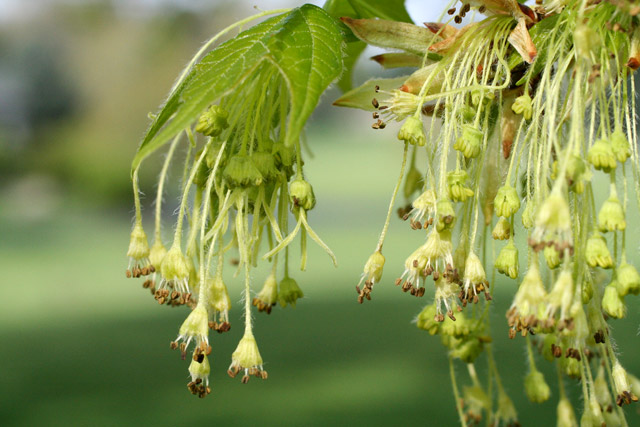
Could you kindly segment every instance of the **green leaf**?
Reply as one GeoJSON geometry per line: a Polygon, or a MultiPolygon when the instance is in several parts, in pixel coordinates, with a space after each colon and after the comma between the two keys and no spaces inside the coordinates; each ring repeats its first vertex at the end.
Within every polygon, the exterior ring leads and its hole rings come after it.
{"type": "Polygon", "coordinates": [[[360,41],[348,43],[345,50],[346,54],[344,58],[344,71],[337,85],[344,92],[351,90],[353,86],[353,71],[356,63],[359,58],[366,47],[366,43],[360,41]]]}
{"type": "Polygon", "coordinates": [[[333,105],[338,106],[362,109],[368,111],[377,111],[372,104],[372,100],[376,97],[376,86],[379,86],[380,90],[389,92],[400,87],[409,76],[400,76],[402,77],[383,79],[373,79],[369,80],[359,87],[347,92],[334,102],[333,105]]]}
{"type": "Polygon", "coordinates": [[[342,37],[337,23],[323,10],[313,5],[305,5],[286,13],[267,19],[217,47],[204,57],[172,93],[152,123],[136,154],[132,166],[134,171],[142,160],[195,121],[206,107],[232,91],[241,90],[244,82],[255,77],[251,74],[266,61],[284,76],[290,96],[291,103],[287,127],[286,143],[292,144],[299,136],[305,123],[317,104],[321,94],[331,82],[339,76],[342,70],[342,37]]]}

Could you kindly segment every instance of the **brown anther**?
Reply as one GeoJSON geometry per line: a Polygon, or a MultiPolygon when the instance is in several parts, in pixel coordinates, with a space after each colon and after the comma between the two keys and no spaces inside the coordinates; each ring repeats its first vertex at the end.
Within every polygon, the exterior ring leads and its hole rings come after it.
{"type": "Polygon", "coordinates": [[[395,281],[395,285],[398,286],[402,283],[402,278],[397,278],[395,281]]]}
{"type": "Polygon", "coordinates": [[[419,289],[417,293],[417,296],[420,297],[424,296],[425,292],[425,288],[423,287],[419,289]]]}
{"type": "Polygon", "coordinates": [[[410,290],[410,294],[413,296],[417,295],[416,294],[417,289],[412,287],[410,290]]]}
{"type": "Polygon", "coordinates": [[[439,280],[440,276],[440,273],[437,271],[433,271],[433,277],[434,281],[435,281],[439,280]]]}
{"type": "Polygon", "coordinates": [[[463,5],[462,10],[464,13],[468,13],[470,11],[471,7],[470,3],[467,3],[463,5]]]}
{"type": "Polygon", "coordinates": [[[159,304],[161,305],[165,303],[165,298],[163,297],[159,297],[161,298],[156,298],[159,304]]]}
{"type": "Polygon", "coordinates": [[[183,343],[180,343],[179,347],[181,352],[184,353],[186,352],[186,348],[187,346],[185,342],[181,342],[183,343]]]}
{"type": "Polygon", "coordinates": [[[193,359],[199,363],[202,363],[204,359],[205,355],[202,353],[200,353],[193,359]]]}
{"type": "Polygon", "coordinates": [[[143,283],[142,287],[146,289],[149,288],[151,286],[152,282],[151,280],[145,280],[143,283]]]}
{"type": "Polygon", "coordinates": [[[374,108],[378,109],[380,105],[379,104],[378,100],[375,98],[372,99],[372,104],[374,108]]]}
{"type": "Polygon", "coordinates": [[[264,370],[260,372],[260,378],[264,380],[268,379],[268,375],[267,371],[264,371],[264,370]]]}
{"type": "Polygon", "coordinates": [[[170,349],[174,350],[178,348],[178,343],[176,341],[172,341],[170,344],[170,349]]]}
{"type": "Polygon", "coordinates": [[[479,13],[484,13],[486,10],[486,6],[482,5],[478,8],[479,13]]]}
{"type": "Polygon", "coordinates": [[[462,18],[458,15],[459,16],[455,16],[454,21],[456,24],[460,24],[462,22],[462,18]]]}
{"type": "Polygon", "coordinates": [[[372,116],[374,120],[375,119],[379,119],[379,113],[377,112],[373,112],[372,116]]]}
{"type": "Polygon", "coordinates": [[[381,86],[377,85],[374,87],[375,92],[378,93],[380,89],[380,87],[381,86]]]}
{"type": "Polygon", "coordinates": [[[247,376],[246,373],[242,378],[241,382],[244,384],[247,384],[250,378],[248,374],[247,376]]]}
{"type": "Polygon", "coordinates": [[[156,270],[155,266],[154,266],[150,264],[148,267],[150,273],[155,273],[156,271],[156,270]]]}
{"type": "Polygon", "coordinates": [[[434,320],[438,322],[444,322],[445,319],[443,314],[441,313],[435,315],[434,320]]]}
{"type": "Polygon", "coordinates": [[[448,10],[447,9],[447,14],[450,15],[451,15],[455,14],[456,10],[456,7],[454,7],[452,8],[448,10]]]}
{"type": "Polygon", "coordinates": [[[449,310],[447,313],[447,315],[452,321],[456,321],[456,319],[454,315],[452,310],[449,310]]]}
{"type": "Polygon", "coordinates": [[[205,354],[208,355],[210,355],[212,351],[212,347],[209,345],[207,345],[205,350],[205,354]]]}
{"type": "Polygon", "coordinates": [[[171,292],[171,298],[172,300],[177,299],[180,295],[180,293],[174,290],[174,291],[171,292]]]}
{"type": "Polygon", "coordinates": [[[132,273],[128,268],[126,271],[126,276],[127,278],[131,278],[132,277],[132,273]]]}
{"type": "Polygon", "coordinates": [[[479,299],[477,295],[474,295],[473,298],[473,303],[476,304],[479,302],[479,299]]]}
{"type": "Polygon", "coordinates": [[[514,329],[509,329],[509,330],[508,334],[510,339],[514,339],[516,335],[516,330],[514,329]]]}

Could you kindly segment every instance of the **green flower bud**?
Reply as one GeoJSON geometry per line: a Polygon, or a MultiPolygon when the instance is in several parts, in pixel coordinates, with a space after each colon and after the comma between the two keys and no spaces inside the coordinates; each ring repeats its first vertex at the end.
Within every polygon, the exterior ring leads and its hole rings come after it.
{"type": "Polygon", "coordinates": [[[504,218],[501,217],[492,231],[492,235],[493,239],[498,240],[508,240],[511,236],[511,229],[510,222],[504,218]]]}
{"type": "Polygon", "coordinates": [[[316,201],[312,186],[302,178],[297,178],[289,183],[289,198],[293,208],[301,208],[307,211],[313,209],[316,203],[316,201]]]}
{"type": "Polygon", "coordinates": [[[222,278],[221,274],[216,274],[215,278],[208,278],[207,283],[209,310],[213,313],[214,319],[213,328],[219,332],[227,331],[230,328],[228,314],[231,307],[231,303],[227,288],[222,278]],[[219,318],[215,318],[216,314],[219,318]]]}
{"type": "Polygon", "coordinates": [[[547,361],[552,362],[555,360],[556,356],[554,353],[554,349],[558,346],[556,345],[557,337],[555,333],[547,333],[544,338],[541,354],[547,361]]]}
{"type": "Polygon", "coordinates": [[[530,120],[533,112],[532,101],[531,97],[527,94],[523,94],[515,99],[514,103],[512,105],[512,111],[516,114],[520,114],[526,120],[530,120]]]}
{"type": "Polygon", "coordinates": [[[626,229],[626,223],[624,211],[615,191],[615,189],[613,189],[610,196],[603,204],[598,214],[598,228],[603,232],[620,230],[619,231],[626,229]]]}
{"type": "Polygon", "coordinates": [[[261,290],[253,300],[252,304],[258,308],[258,311],[266,311],[267,314],[270,314],[272,308],[277,302],[278,292],[277,285],[277,281],[275,276],[272,272],[267,278],[261,290]]]}
{"type": "Polygon", "coordinates": [[[569,400],[565,397],[558,402],[557,411],[557,427],[578,427],[577,420],[572,406],[569,400]]]}
{"type": "Polygon", "coordinates": [[[415,116],[411,116],[406,119],[404,123],[401,127],[398,133],[397,138],[410,144],[420,146],[424,146],[426,142],[426,138],[423,127],[423,123],[421,119],[415,116]]]}
{"type": "Polygon", "coordinates": [[[263,370],[263,362],[255,339],[251,331],[246,331],[232,355],[232,361],[228,371],[230,376],[235,377],[239,372],[244,371],[242,382],[245,383],[249,381],[249,375],[255,375],[263,379],[267,379],[267,372],[263,370]]]}
{"type": "Polygon", "coordinates": [[[257,169],[259,171],[265,182],[269,182],[275,180],[279,176],[279,172],[275,165],[275,161],[274,157],[271,153],[262,151],[256,151],[251,156],[251,160],[253,164],[257,169]]]}
{"type": "Polygon", "coordinates": [[[437,334],[441,323],[434,319],[437,313],[437,308],[435,304],[429,304],[423,308],[423,309],[419,314],[416,319],[416,325],[417,327],[426,331],[431,335],[437,334]]]}
{"type": "Polygon", "coordinates": [[[518,326],[518,319],[525,319],[531,316],[539,319],[546,309],[546,298],[547,294],[542,281],[536,261],[532,262],[515,295],[511,308],[508,313],[509,321],[510,326],[518,326]]]}
{"type": "Polygon", "coordinates": [[[471,101],[474,106],[479,106],[482,102],[482,105],[486,105],[490,103],[495,97],[493,92],[482,89],[475,89],[471,91],[471,101]]]}
{"type": "Polygon", "coordinates": [[[623,261],[616,270],[616,277],[618,288],[618,294],[623,297],[629,294],[639,295],[640,291],[640,275],[634,266],[623,261]]]}
{"type": "Polygon", "coordinates": [[[407,173],[404,184],[403,191],[405,198],[407,199],[413,195],[417,191],[421,189],[424,181],[423,176],[413,165],[407,173]]]}
{"type": "Polygon", "coordinates": [[[525,378],[524,384],[526,393],[529,400],[535,403],[541,403],[549,399],[550,395],[550,389],[546,382],[542,373],[534,369],[528,374],[525,378]]]}
{"type": "Polygon", "coordinates": [[[580,423],[580,427],[601,427],[606,425],[602,412],[602,410],[596,399],[594,395],[592,394],[588,402],[585,402],[585,407],[580,423]]]}
{"type": "Polygon", "coordinates": [[[491,400],[480,386],[465,386],[463,389],[463,399],[465,407],[466,416],[472,419],[480,419],[483,411],[491,410],[491,400]]]}
{"type": "Polygon", "coordinates": [[[525,229],[530,229],[534,226],[535,210],[534,203],[531,201],[527,201],[525,208],[522,214],[522,223],[525,229]]]}
{"type": "Polygon", "coordinates": [[[620,130],[617,130],[612,133],[610,137],[611,145],[613,152],[617,160],[622,164],[631,156],[630,145],[624,132],[620,130]]]}
{"type": "Polygon", "coordinates": [[[519,270],[518,254],[518,250],[514,243],[512,239],[502,248],[494,264],[499,273],[505,274],[512,279],[517,278],[519,270]]]}
{"type": "Polygon", "coordinates": [[[371,283],[372,285],[380,281],[383,273],[383,269],[385,262],[385,258],[380,251],[376,251],[369,257],[366,263],[364,268],[362,280],[366,283],[371,283]]]}
{"type": "Polygon", "coordinates": [[[178,340],[183,340],[187,342],[194,340],[198,345],[203,342],[208,344],[208,334],[209,330],[208,323],[208,314],[206,309],[202,304],[198,304],[187,317],[180,327],[178,340]]]}
{"type": "Polygon", "coordinates": [[[459,151],[467,158],[477,158],[482,148],[483,134],[482,132],[471,125],[464,125],[462,129],[462,136],[457,139],[453,147],[455,149],[459,151]]]}
{"type": "Polygon", "coordinates": [[[169,281],[174,280],[183,281],[187,282],[190,274],[188,262],[179,246],[173,245],[166,254],[161,265],[160,271],[163,278],[169,281]]]}
{"type": "Polygon", "coordinates": [[[304,296],[303,292],[300,288],[297,283],[294,279],[289,277],[285,277],[280,281],[278,288],[278,301],[282,307],[286,307],[288,304],[295,308],[298,299],[304,296]]]}
{"type": "Polygon", "coordinates": [[[148,244],[147,237],[141,223],[136,223],[131,233],[129,247],[127,252],[127,256],[134,260],[139,262],[144,260],[149,257],[150,250],[148,244]]]}
{"type": "Polygon", "coordinates": [[[558,267],[561,263],[560,254],[553,246],[547,246],[543,251],[543,255],[545,259],[547,265],[549,269],[554,269],[558,267]]]}
{"type": "Polygon", "coordinates": [[[446,229],[451,229],[454,227],[456,214],[454,208],[453,204],[450,200],[446,199],[441,199],[436,203],[437,218],[436,227],[439,232],[446,229]]]}
{"type": "Polygon", "coordinates": [[[466,318],[463,311],[455,314],[455,321],[449,317],[445,317],[444,321],[440,325],[440,334],[450,336],[457,338],[467,337],[473,330],[473,321],[466,318]]]}
{"type": "Polygon", "coordinates": [[[535,242],[544,242],[548,241],[559,242],[571,242],[572,238],[571,233],[571,228],[572,224],[569,206],[567,202],[563,196],[557,192],[552,192],[545,200],[540,207],[537,213],[535,221],[535,228],[532,234],[532,240],[535,242]]]}
{"type": "Polygon", "coordinates": [[[616,394],[616,404],[620,406],[638,401],[638,397],[632,392],[627,373],[625,369],[621,365],[617,359],[616,359],[612,369],[612,374],[615,392],[616,394]]]}
{"type": "Polygon", "coordinates": [[[602,299],[602,307],[605,312],[611,317],[620,319],[626,317],[626,306],[623,299],[619,294],[617,288],[618,286],[615,280],[605,287],[604,295],[602,299]]]}
{"type": "Polygon", "coordinates": [[[547,309],[548,313],[553,314],[559,307],[561,311],[560,319],[565,319],[569,317],[569,310],[572,304],[574,292],[574,289],[572,275],[568,270],[563,269],[558,276],[551,291],[548,295],[547,300],[547,309]]]}
{"type": "Polygon", "coordinates": [[[229,161],[223,172],[223,178],[228,186],[232,188],[239,187],[244,187],[257,186],[261,185],[263,181],[263,177],[259,170],[248,156],[244,155],[235,155],[229,159],[229,161]]]}
{"type": "Polygon", "coordinates": [[[605,139],[599,139],[589,149],[587,155],[587,160],[593,165],[595,169],[608,173],[612,170],[616,168],[616,159],[610,142],[605,139]]]}
{"type": "Polygon", "coordinates": [[[497,216],[507,218],[517,212],[520,207],[520,199],[515,188],[508,184],[506,184],[499,188],[494,201],[494,208],[497,216]]]}
{"type": "Polygon", "coordinates": [[[477,113],[477,109],[465,104],[460,109],[460,118],[462,122],[472,122],[475,118],[477,113]]]}
{"type": "Polygon", "coordinates": [[[448,185],[449,195],[452,201],[457,202],[463,202],[474,195],[474,191],[464,185],[468,178],[467,172],[463,170],[455,170],[457,171],[452,171],[447,174],[447,181],[448,185]]]}
{"type": "Polygon", "coordinates": [[[612,402],[607,381],[605,377],[604,367],[600,364],[598,369],[598,373],[594,381],[593,388],[595,396],[597,401],[601,407],[606,408],[612,402]]]}
{"type": "Polygon", "coordinates": [[[218,105],[211,105],[199,118],[195,130],[206,136],[217,137],[229,126],[228,121],[228,112],[218,105]]]}
{"type": "Polygon", "coordinates": [[[559,360],[561,360],[561,366],[563,370],[566,375],[572,378],[581,378],[581,363],[574,358],[567,357],[563,357],[559,360]]]}
{"type": "Polygon", "coordinates": [[[594,232],[592,236],[587,241],[585,256],[588,265],[593,268],[597,266],[603,268],[608,269],[613,267],[613,260],[609,251],[606,240],[598,232],[594,232]]]}
{"type": "Polygon", "coordinates": [[[153,266],[155,270],[159,270],[163,260],[167,252],[167,250],[160,240],[156,240],[152,246],[149,253],[149,263],[153,266]]]}
{"type": "Polygon", "coordinates": [[[290,169],[296,161],[295,149],[293,146],[289,147],[284,144],[284,143],[280,142],[273,145],[272,151],[274,156],[276,166],[279,170],[283,166],[290,169]]]}
{"type": "Polygon", "coordinates": [[[453,358],[457,358],[461,360],[466,363],[471,363],[482,353],[483,349],[483,342],[479,338],[474,336],[471,336],[464,339],[451,350],[450,354],[453,358]]]}
{"type": "Polygon", "coordinates": [[[197,395],[201,398],[203,398],[212,391],[209,386],[210,364],[206,355],[202,354],[202,360],[200,361],[192,359],[188,369],[192,381],[187,385],[192,394],[197,395]]]}
{"type": "Polygon", "coordinates": [[[506,393],[502,391],[499,391],[498,400],[498,408],[496,416],[497,425],[511,426],[515,426],[519,425],[517,418],[517,413],[512,401],[506,393]]]}

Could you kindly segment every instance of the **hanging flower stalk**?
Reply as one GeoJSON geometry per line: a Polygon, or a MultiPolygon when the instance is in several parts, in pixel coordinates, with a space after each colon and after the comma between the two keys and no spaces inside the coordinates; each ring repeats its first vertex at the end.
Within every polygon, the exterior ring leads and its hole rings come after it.
{"type": "MultiPolygon", "coordinates": [[[[431,300],[417,318],[417,326],[439,336],[451,356],[471,365],[490,345],[489,312],[493,295],[493,270],[503,274],[520,284],[507,315],[509,337],[526,336],[531,371],[523,382],[529,399],[539,403],[549,398],[549,388],[537,367],[530,334],[544,342],[543,350],[565,375],[581,378],[584,385],[583,419],[600,426],[601,405],[612,404],[619,424],[627,425],[621,406],[638,401],[615,354],[606,319],[626,316],[626,297],[638,294],[639,275],[627,258],[626,233],[630,191],[640,198],[633,71],[640,65],[638,5],[628,1],[541,0],[532,8],[513,0],[476,0],[449,5],[440,22],[417,26],[386,20],[342,18],[356,37],[369,44],[404,51],[379,55],[373,59],[386,67],[396,66],[402,54],[406,60],[399,65],[418,67],[407,77],[372,80],[344,94],[335,104],[372,111],[374,129],[391,133],[389,122],[400,122],[397,138],[404,146],[400,175],[374,256],[380,258],[393,206],[397,203],[398,190],[404,178],[404,196],[413,202],[398,212],[417,235],[416,247],[404,262],[404,273],[395,283],[412,295],[431,300]],[[594,403],[592,368],[605,365],[607,387],[616,392],[606,402],[594,403]],[[498,247],[495,261],[487,250],[489,235],[498,247]],[[609,184],[604,198],[594,187],[598,179],[609,184]],[[606,280],[595,280],[597,271],[609,273],[606,280]],[[527,231],[515,235],[521,221],[527,231]],[[409,173],[404,167],[410,157],[409,173]]],[[[473,374],[474,392],[459,396],[452,369],[453,387],[462,424],[477,422],[483,412],[491,421],[517,425],[515,409],[505,403],[504,391],[487,399],[476,398],[484,388],[473,374]]],[[[363,272],[371,284],[364,292],[358,287],[358,302],[372,298],[372,285],[382,280],[383,263],[378,263],[374,276],[370,257],[363,272]]],[[[571,404],[563,393],[558,407],[559,425],[576,425],[571,404]]],[[[491,351],[489,379],[502,389],[491,351]]]]}
{"type": "Polygon", "coordinates": [[[169,347],[179,349],[183,360],[190,354],[188,391],[203,398],[211,392],[209,376],[216,366],[209,358],[216,350],[209,337],[209,331],[225,332],[231,330],[229,311],[232,305],[227,286],[237,285],[242,289],[245,318],[244,332],[227,369],[231,378],[239,374],[244,384],[253,376],[266,380],[267,375],[254,331],[251,304],[268,314],[277,303],[294,306],[303,293],[290,275],[291,245],[299,240],[301,245],[300,268],[306,269],[308,238],[320,245],[336,264],[335,256],[310,225],[310,214],[316,203],[314,191],[304,172],[301,144],[301,133],[305,122],[317,104],[320,95],[342,70],[342,38],[336,21],[320,8],[307,5],[297,9],[264,12],[230,26],[211,40],[187,67],[152,123],[133,161],[132,173],[136,214],[128,255],[130,259],[127,277],[146,277],[143,287],[149,288],[159,304],[171,306],[189,306],[190,312],[169,347]],[[150,249],[143,229],[138,182],[138,171],[144,158],[164,147],[172,139],[160,176],[156,202],[154,242],[150,249]],[[163,241],[161,207],[168,171],[180,151],[185,152],[180,202],[172,240],[163,241]],[[218,46],[201,58],[202,54],[222,35],[254,19],[277,14],[218,46]],[[261,292],[255,288],[253,269],[261,262],[271,263],[271,271],[261,292]],[[236,259],[237,272],[244,280],[224,281],[223,266],[236,259]]]}

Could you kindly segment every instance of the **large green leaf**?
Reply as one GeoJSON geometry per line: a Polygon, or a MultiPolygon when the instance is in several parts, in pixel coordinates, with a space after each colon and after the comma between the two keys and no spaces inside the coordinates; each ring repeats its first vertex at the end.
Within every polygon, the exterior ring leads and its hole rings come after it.
{"type": "Polygon", "coordinates": [[[196,120],[206,107],[233,90],[241,90],[244,82],[257,77],[252,74],[258,66],[266,61],[281,72],[287,84],[291,102],[286,141],[291,144],[298,138],[306,121],[316,106],[320,96],[329,84],[339,76],[342,70],[342,36],[337,23],[324,10],[312,5],[305,5],[287,13],[273,17],[245,31],[214,49],[197,64],[181,84],[176,87],[152,123],[134,158],[132,169],[136,168],[142,160],[196,120]]]}

